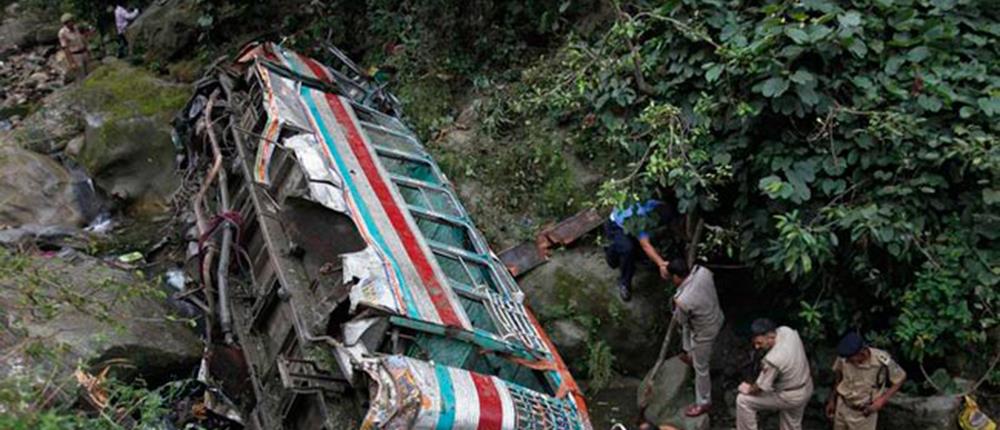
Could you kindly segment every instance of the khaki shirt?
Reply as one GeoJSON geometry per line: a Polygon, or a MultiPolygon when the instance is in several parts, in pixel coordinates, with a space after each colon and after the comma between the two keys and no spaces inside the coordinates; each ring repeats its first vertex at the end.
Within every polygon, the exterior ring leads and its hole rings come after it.
{"type": "Polygon", "coordinates": [[[788,395],[794,397],[796,401],[799,400],[797,393],[812,393],[812,382],[808,360],[801,340],[797,331],[785,326],[776,328],[776,340],[775,344],[762,360],[762,369],[756,381],[756,386],[765,392],[774,392],[779,396],[788,395]]]}
{"type": "Polygon", "coordinates": [[[61,47],[65,49],[70,53],[75,54],[83,53],[87,48],[86,40],[82,33],[77,29],[71,29],[63,25],[58,32],[58,37],[61,47]]]}
{"type": "Polygon", "coordinates": [[[855,365],[842,358],[836,359],[832,367],[833,371],[841,374],[841,380],[836,387],[836,392],[852,407],[862,407],[871,402],[889,388],[905,379],[906,373],[892,358],[886,351],[869,347],[870,355],[868,361],[860,365],[855,365]]]}
{"type": "Polygon", "coordinates": [[[719,305],[713,274],[710,270],[701,266],[695,266],[693,271],[681,285],[675,295],[678,321],[686,330],[690,330],[690,341],[697,343],[710,342],[714,340],[724,323],[724,316],[719,305]]]}

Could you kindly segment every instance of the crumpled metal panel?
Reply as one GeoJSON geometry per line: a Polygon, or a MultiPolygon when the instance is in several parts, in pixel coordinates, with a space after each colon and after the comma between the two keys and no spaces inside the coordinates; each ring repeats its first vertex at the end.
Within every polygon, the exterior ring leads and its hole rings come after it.
{"type": "Polygon", "coordinates": [[[398,301],[389,277],[386,274],[387,267],[383,260],[378,254],[373,247],[369,246],[360,252],[343,254],[343,274],[345,283],[357,282],[350,292],[351,312],[355,311],[358,305],[363,305],[383,309],[396,314],[404,313],[403,305],[398,301]]]}
{"type": "Polygon", "coordinates": [[[262,100],[266,121],[263,134],[259,140],[254,172],[256,181],[265,184],[269,184],[269,166],[271,158],[282,128],[288,125],[301,130],[307,130],[308,123],[298,98],[298,83],[271,72],[261,63],[257,62],[255,68],[264,92],[262,100]]]}
{"type": "Polygon", "coordinates": [[[347,210],[343,194],[342,183],[340,177],[332,173],[331,166],[327,164],[326,158],[313,135],[309,134],[300,134],[284,140],[284,146],[294,153],[304,174],[308,177],[310,196],[312,200],[330,209],[343,213],[347,210]]]}
{"type": "MultiPolygon", "coordinates": [[[[375,382],[370,408],[361,429],[466,429],[470,430],[483,428],[509,430],[524,428],[529,422],[519,417],[510,385],[498,378],[400,356],[388,356],[383,358],[363,360],[361,367],[375,382]]],[[[563,422],[571,422],[575,417],[567,414],[563,416],[563,422]]],[[[557,429],[550,426],[538,429],[557,429]]]]}

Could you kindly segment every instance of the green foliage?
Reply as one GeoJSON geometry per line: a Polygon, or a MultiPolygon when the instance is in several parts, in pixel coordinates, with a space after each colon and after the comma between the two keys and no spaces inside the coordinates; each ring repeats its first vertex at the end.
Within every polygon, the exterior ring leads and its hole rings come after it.
{"type": "Polygon", "coordinates": [[[588,343],[587,367],[588,371],[588,389],[592,392],[596,392],[606,388],[613,378],[613,371],[614,357],[609,346],[603,341],[599,340],[588,343]]]}
{"type": "MultiPolygon", "coordinates": [[[[113,379],[106,380],[101,386],[108,396],[108,407],[100,412],[86,413],[72,408],[68,405],[54,405],[48,403],[62,387],[57,381],[50,381],[43,387],[23,377],[6,377],[0,380],[0,404],[4,405],[4,413],[0,415],[0,428],[15,430],[120,430],[130,428],[160,428],[169,411],[170,402],[182,391],[184,383],[172,383],[157,389],[149,389],[140,381],[131,384],[113,379]]],[[[71,387],[74,381],[67,381],[64,385],[71,387]]]]}
{"type": "Polygon", "coordinates": [[[712,2],[675,0],[656,6],[640,1],[617,2],[616,21],[599,37],[570,36],[564,49],[550,57],[562,66],[556,75],[528,81],[525,102],[561,123],[584,125],[572,133],[573,144],[615,160],[622,179],[609,181],[602,190],[602,202],[616,205],[666,187],[673,191],[682,213],[697,213],[710,222],[710,242],[699,247],[705,256],[727,255],[755,267],[760,289],[795,287],[782,293],[803,304],[799,316],[814,338],[835,335],[851,326],[862,326],[874,336],[887,336],[911,359],[941,357],[956,350],[998,353],[986,334],[997,327],[999,260],[1000,147],[997,136],[1000,107],[1000,30],[996,9],[981,1],[903,1],[712,2]]]}

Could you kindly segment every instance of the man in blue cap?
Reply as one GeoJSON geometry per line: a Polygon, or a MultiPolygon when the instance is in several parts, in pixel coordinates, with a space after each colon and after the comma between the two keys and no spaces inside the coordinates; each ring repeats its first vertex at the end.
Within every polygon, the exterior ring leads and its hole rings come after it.
{"type": "Polygon", "coordinates": [[[622,301],[629,301],[631,297],[631,286],[637,263],[644,255],[655,265],[662,279],[668,279],[669,273],[667,269],[668,261],[661,256],[651,242],[649,233],[653,228],[668,223],[672,215],[669,206],[662,201],[650,199],[643,202],[638,202],[628,206],[614,209],[605,224],[605,235],[609,242],[604,248],[607,263],[612,267],[620,270],[618,288],[622,301]]]}
{"type": "Polygon", "coordinates": [[[876,430],[878,412],[901,387],[906,378],[906,373],[892,358],[887,352],[868,346],[860,334],[854,331],[844,336],[837,347],[838,358],[834,362],[833,369],[836,374],[834,392],[830,395],[826,405],[826,414],[834,423],[834,430],[876,430]]]}

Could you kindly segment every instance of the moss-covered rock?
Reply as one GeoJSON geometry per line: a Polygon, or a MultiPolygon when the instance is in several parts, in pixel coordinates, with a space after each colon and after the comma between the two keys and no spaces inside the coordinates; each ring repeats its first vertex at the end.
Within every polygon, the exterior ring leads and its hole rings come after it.
{"type": "Polygon", "coordinates": [[[164,124],[169,123],[172,117],[185,103],[190,96],[189,86],[167,82],[158,78],[145,69],[134,67],[120,60],[110,59],[87,76],[82,85],[70,89],[84,109],[86,113],[97,113],[108,115],[110,119],[117,119],[137,117],[149,117],[164,124]]]}
{"type": "MultiPolygon", "coordinates": [[[[580,247],[555,253],[547,263],[531,271],[519,281],[527,297],[527,301],[542,323],[558,332],[564,332],[568,321],[589,331],[589,340],[601,340],[607,344],[615,358],[615,368],[630,375],[643,375],[655,361],[664,329],[669,321],[668,290],[665,282],[650,270],[639,270],[634,281],[632,299],[628,302],[621,302],[616,286],[617,271],[608,267],[604,261],[602,251],[595,247],[580,247]]],[[[587,371],[588,349],[576,344],[579,336],[556,336],[557,347],[575,372],[580,373],[587,371]],[[565,340],[570,340],[570,344],[560,345],[565,340]]]]}
{"type": "Polygon", "coordinates": [[[171,135],[170,120],[188,98],[188,87],[159,80],[144,70],[132,67],[122,62],[112,61],[95,70],[74,92],[85,113],[85,141],[76,159],[99,187],[109,194],[127,202],[133,214],[141,216],[161,212],[178,186],[178,179],[174,173],[175,151],[171,135]]]}

